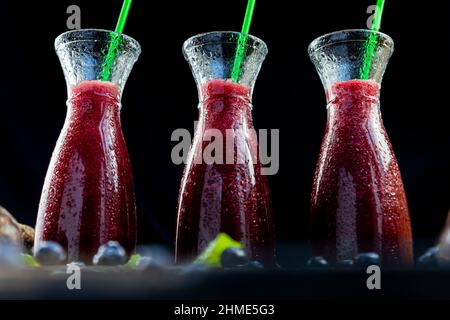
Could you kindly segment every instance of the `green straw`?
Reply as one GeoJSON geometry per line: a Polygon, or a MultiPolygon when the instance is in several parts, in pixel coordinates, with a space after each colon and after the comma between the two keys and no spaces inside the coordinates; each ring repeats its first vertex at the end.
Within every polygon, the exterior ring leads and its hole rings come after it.
{"type": "Polygon", "coordinates": [[[379,32],[381,25],[382,14],[384,9],[385,0],[377,0],[377,3],[374,18],[372,24],[372,31],[373,31],[370,35],[366,45],[366,51],[364,59],[364,64],[361,73],[361,80],[365,80],[369,79],[369,75],[374,57],[376,56],[374,51],[377,43],[377,35],[373,32],[379,32]]]}
{"type": "Polygon", "coordinates": [[[102,66],[102,81],[109,81],[110,79],[112,66],[116,57],[116,51],[119,44],[120,36],[123,32],[125,25],[129,12],[131,6],[132,0],[124,0],[118,21],[115,29],[115,33],[112,38],[111,41],[106,58],[102,66]]]}
{"type": "Polygon", "coordinates": [[[253,14],[256,0],[248,0],[247,6],[241,32],[239,38],[234,62],[231,76],[233,82],[237,82],[239,77],[242,60],[244,56],[245,51],[245,47],[247,40],[247,36],[249,32],[253,14]]]}

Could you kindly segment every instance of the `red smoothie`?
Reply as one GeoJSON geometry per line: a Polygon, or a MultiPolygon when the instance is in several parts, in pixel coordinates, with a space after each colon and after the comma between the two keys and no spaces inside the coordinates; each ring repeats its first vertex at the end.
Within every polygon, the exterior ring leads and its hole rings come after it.
{"type": "Polygon", "coordinates": [[[413,261],[411,228],[406,197],[398,165],[382,121],[379,106],[379,96],[380,86],[374,81],[352,80],[335,84],[328,92],[328,116],[326,130],[316,171],[312,193],[311,214],[311,239],[313,254],[317,256],[324,256],[332,262],[345,259],[351,259],[359,253],[376,252],[380,254],[384,266],[410,266],[413,261]]]}
{"type": "Polygon", "coordinates": [[[216,237],[219,232],[224,232],[244,244],[245,249],[252,259],[256,259],[267,265],[274,264],[273,230],[271,206],[268,183],[265,176],[261,175],[261,164],[251,156],[258,152],[256,133],[252,134],[254,129],[251,112],[251,92],[248,87],[219,79],[214,79],[209,81],[200,88],[201,101],[200,108],[200,120],[197,127],[181,184],[178,208],[178,220],[176,246],[176,261],[181,262],[193,258],[207,247],[208,243],[216,237]],[[206,164],[203,155],[210,142],[205,140],[207,131],[215,128],[223,137],[223,163],[206,164]],[[228,133],[233,129],[233,137],[228,133]],[[228,156],[233,161],[225,161],[228,156]]]}
{"type": "Polygon", "coordinates": [[[67,251],[69,261],[80,260],[90,263],[99,246],[110,240],[117,240],[130,254],[136,246],[136,213],[132,174],[127,150],[121,127],[120,116],[119,88],[112,83],[97,81],[84,81],[72,89],[66,120],[51,160],[41,197],[36,229],[36,241],[51,240],[60,243],[67,251]]]}

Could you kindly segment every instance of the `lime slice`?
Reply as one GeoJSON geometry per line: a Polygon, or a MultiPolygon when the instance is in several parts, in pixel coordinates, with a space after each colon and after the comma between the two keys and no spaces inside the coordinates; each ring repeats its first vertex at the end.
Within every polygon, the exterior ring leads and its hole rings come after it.
{"type": "Polygon", "coordinates": [[[140,254],[135,254],[131,256],[129,260],[125,265],[125,267],[130,268],[135,268],[137,265],[141,257],[140,254]]]}
{"type": "Polygon", "coordinates": [[[39,262],[34,258],[36,257],[26,254],[21,254],[21,257],[23,262],[25,266],[35,268],[40,267],[40,266],[39,262]]]}
{"type": "Polygon", "coordinates": [[[208,247],[194,260],[193,264],[199,264],[214,267],[221,267],[221,256],[223,252],[227,249],[232,247],[241,249],[243,248],[242,244],[234,240],[228,235],[224,233],[219,233],[215,239],[209,243],[208,247]]]}

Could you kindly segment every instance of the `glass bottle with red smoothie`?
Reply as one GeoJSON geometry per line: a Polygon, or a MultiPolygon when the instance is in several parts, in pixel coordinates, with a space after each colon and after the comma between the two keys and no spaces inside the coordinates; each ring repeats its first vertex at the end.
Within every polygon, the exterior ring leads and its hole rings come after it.
{"type": "Polygon", "coordinates": [[[322,36],[311,43],[308,53],[316,67],[326,91],[327,104],[327,124],[315,173],[311,203],[311,242],[313,255],[326,257],[332,263],[342,260],[351,259],[360,253],[375,252],[380,254],[384,266],[409,266],[413,263],[412,238],[408,207],[401,176],[394,152],[383,124],[380,109],[380,93],[381,83],[388,61],[392,55],[394,44],[391,38],[381,33],[375,33],[368,30],[347,30],[322,36]],[[367,58],[367,52],[372,52],[371,60],[367,58]],[[361,79],[365,69],[369,75],[361,79]]]}
{"type": "Polygon", "coordinates": [[[43,240],[59,242],[66,250],[69,261],[81,260],[90,263],[99,246],[110,240],[118,241],[130,254],[134,249],[136,242],[136,212],[132,173],[127,148],[122,131],[120,118],[121,96],[125,83],[132,68],[140,53],[140,45],[133,39],[124,35],[120,35],[114,61],[111,67],[109,81],[102,81],[102,73],[111,40],[117,39],[118,35],[108,30],[91,30],[67,31],[55,40],[55,48],[61,63],[68,87],[67,116],[49,165],[41,197],[36,227],[35,241],[37,246],[43,240]]]}
{"type": "Polygon", "coordinates": [[[187,40],[183,47],[185,57],[189,63],[197,84],[199,95],[199,119],[182,179],[179,197],[176,243],[176,261],[180,262],[192,259],[202,251],[220,232],[224,232],[243,244],[250,257],[270,266],[274,264],[274,237],[270,197],[267,179],[261,172],[261,166],[258,156],[258,142],[252,119],[252,93],[255,81],[267,52],[267,48],[264,42],[252,36],[247,37],[238,81],[231,80],[237,45],[240,33],[230,32],[212,32],[195,36],[187,40]],[[218,146],[212,153],[213,143],[218,146]]]}

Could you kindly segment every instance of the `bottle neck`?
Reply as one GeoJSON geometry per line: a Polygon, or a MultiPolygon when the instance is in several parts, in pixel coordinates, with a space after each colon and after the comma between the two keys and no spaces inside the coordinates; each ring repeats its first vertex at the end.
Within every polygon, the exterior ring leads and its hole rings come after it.
{"type": "Polygon", "coordinates": [[[371,80],[349,80],[351,81],[337,82],[327,91],[328,111],[329,120],[332,119],[336,121],[338,126],[341,123],[345,123],[360,124],[380,117],[379,106],[380,85],[376,82],[371,80]]]}
{"type": "Polygon", "coordinates": [[[217,79],[210,79],[205,83],[198,86],[199,98],[201,103],[208,100],[213,99],[223,99],[235,97],[246,101],[251,104],[252,94],[252,88],[241,84],[232,82],[231,80],[217,79]]]}
{"type": "Polygon", "coordinates": [[[68,102],[72,104],[72,101],[85,100],[97,100],[101,99],[106,100],[113,102],[120,103],[120,88],[114,84],[110,82],[101,81],[97,80],[86,80],[73,87],[68,86],[68,102]]]}
{"type": "Polygon", "coordinates": [[[76,115],[78,121],[90,121],[99,122],[107,119],[118,118],[121,105],[119,100],[120,96],[118,87],[112,83],[94,80],[96,81],[84,81],[70,90],[69,99],[67,104],[70,112],[69,115],[76,115]]]}
{"type": "Polygon", "coordinates": [[[330,87],[326,89],[326,94],[327,102],[331,103],[337,100],[350,103],[351,101],[366,100],[379,100],[380,92],[380,84],[372,80],[359,80],[355,79],[355,80],[336,82],[330,87]]]}
{"type": "Polygon", "coordinates": [[[336,82],[349,81],[353,79],[370,79],[376,82],[381,83],[385,71],[389,60],[394,50],[394,44],[392,39],[387,35],[369,30],[363,29],[355,29],[353,30],[344,30],[327,34],[315,39],[310,45],[308,50],[311,60],[314,64],[325,87],[327,88],[333,86],[336,82]]]}
{"type": "Polygon", "coordinates": [[[253,127],[251,112],[252,107],[251,102],[251,88],[227,80],[217,79],[211,79],[203,85],[199,86],[199,94],[200,102],[199,106],[200,112],[200,121],[203,121],[207,128],[211,128],[222,129],[240,127],[253,127]]]}

